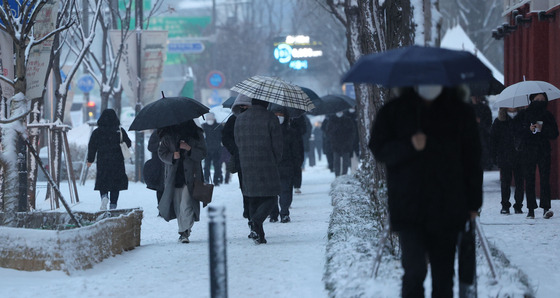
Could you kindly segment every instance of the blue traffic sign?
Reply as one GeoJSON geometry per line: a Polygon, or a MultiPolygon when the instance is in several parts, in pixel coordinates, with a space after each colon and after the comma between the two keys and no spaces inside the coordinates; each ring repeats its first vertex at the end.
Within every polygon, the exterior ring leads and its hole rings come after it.
{"type": "Polygon", "coordinates": [[[93,77],[90,75],[84,75],[79,79],[77,83],[77,87],[83,92],[85,93],[89,93],[94,87],[95,83],[93,77]]]}
{"type": "Polygon", "coordinates": [[[200,53],[204,51],[205,47],[203,43],[201,42],[187,42],[185,43],[169,43],[168,46],[168,53],[200,53]]]}

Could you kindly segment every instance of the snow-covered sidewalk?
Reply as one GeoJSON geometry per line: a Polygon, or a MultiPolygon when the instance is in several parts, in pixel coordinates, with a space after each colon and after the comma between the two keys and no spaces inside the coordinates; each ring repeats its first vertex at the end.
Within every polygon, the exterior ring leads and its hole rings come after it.
{"type": "MultiPolygon", "coordinates": [[[[530,285],[538,298],[553,298],[560,297],[560,291],[559,287],[560,275],[558,269],[560,265],[560,259],[557,255],[560,251],[560,200],[552,200],[552,210],[556,213],[551,219],[542,218],[542,209],[535,210],[535,219],[527,219],[526,201],[524,201],[523,214],[500,215],[501,207],[500,203],[501,199],[499,172],[484,172],[484,201],[480,221],[490,244],[494,245],[503,252],[510,262],[519,268],[528,276],[530,285]]],[[[510,201],[513,205],[513,190],[510,201]]]]}
{"type": "MultiPolygon", "coordinates": [[[[155,191],[147,190],[143,184],[130,182],[128,190],[121,193],[119,208],[143,207],[144,217],[142,224],[141,246],[105,260],[88,270],[76,272],[69,276],[57,271],[26,272],[10,269],[0,268],[0,286],[3,297],[128,297],[210,297],[208,230],[208,218],[207,209],[202,209],[200,222],[195,223],[189,244],[178,244],[177,221],[166,222],[157,216],[155,191]]],[[[322,280],[325,261],[325,249],[329,217],[332,209],[329,193],[331,183],[334,179],[334,174],[330,173],[323,158],[323,162],[312,168],[308,167],[303,174],[302,194],[295,195],[291,210],[291,222],[286,224],[266,222],[264,226],[268,245],[255,245],[248,237],[247,219],[242,218],[242,199],[236,174],[230,183],[215,188],[213,204],[225,206],[226,212],[228,295],[232,297],[328,297],[322,280]]],[[[73,210],[93,211],[98,210],[100,201],[98,192],[93,190],[93,181],[89,180],[85,186],[79,186],[80,203],[74,206],[73,210]]],[[[49,202],[41,202],[42,209],[49,210],[49,202]]],[[[62,185],[63,190],[68,188],[62,185]]]]}
{"type": "MultiPolygon", "coordinates": [[[[331,186],[335,176],[326,169],[325,159],[315,167],[305,169],[301,195],[295,195],[291,214],[292,222],[286,224],[265,222],[268,245],[255,245],[247,238],[248,230],[246,220],[242,218],[241,196],[236,174],[230,184],[216,187],[213,204],[226,206],[228,293],[230,297],[328,297],[324,277],[328,231],[336,231],[337,251],[341,255],[331,258],[336,272],[337,286],[349,288],[338,293],[361,293],[363,297],[398,297],[400,290],[400,275],[402,271],[398,258],[385,255],[377,279],[373,280],[371,271],[377,240],[364,235],[364,231],[372,229],[371,222],[364,222],[362,226],[328,227],[333,209],[331,202],[346,204],[346,218],[368,214],[365,209],[357,212],[350,207],[359,205],[360,200],[354,196],[357,183],[349,177],[343,177],[331,186]]],[[[195,223],[190,244],[177,244],[177,226],[175,221],[167,222],[157,216],[155,193],[139,183],[129,183],[129,190],[121,193],[119,204],[121,208],[141,207],[144,211],[141,246],[105,260],[88,270],[75,272],[69,276],[61,272],[24,272],[0,267],[0,285],[3,297],[96,297],[104,296],[123,297],[210,297],[208,250],[208,222],[207,209],[202,210],[201,222],[195,223]]],[[[521,280],[526,278],[537,298],[558,298],[557,284],[560,280],[558,250],[560,246],[560,201],[552,200],[552,208],[557,214],[547,221],[540,216],[533,220],[526,219],[525,215],[500,215],[499,172],[486,172],[484,178],[484,202],[480,222],[491,246],[500,249],[492,251],[498,274],[498,284],[492,284],[487,262],[480,254],[478,258],[479,297],[523,297],[521,280]]],[[[99,208],[98,192],[93,191],[93,181],[87,181],[86,186],[79,186],[80,203],[74,206],[73,210],[94,211],[99,208]]],[[[49,203],[41,201],[42,209],[49,210],[49,203]]],[[[428,294],[430,278],[425,283],[428,294]]],[[[368,208],[366,203],[357,208],[368,208]]]]}

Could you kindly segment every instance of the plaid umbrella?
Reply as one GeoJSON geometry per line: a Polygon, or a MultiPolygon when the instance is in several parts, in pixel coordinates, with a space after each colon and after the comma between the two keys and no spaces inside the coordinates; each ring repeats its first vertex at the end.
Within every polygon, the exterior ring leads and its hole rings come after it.
{"type": "Polygon", "coordinates": [[[307,94],[298,86],[286,82],[280,79],[257,75],[247,79],[235,85],[231,90],[255,99],[261,100],[287,107],[309,111],[315,107],[307,94]]]}

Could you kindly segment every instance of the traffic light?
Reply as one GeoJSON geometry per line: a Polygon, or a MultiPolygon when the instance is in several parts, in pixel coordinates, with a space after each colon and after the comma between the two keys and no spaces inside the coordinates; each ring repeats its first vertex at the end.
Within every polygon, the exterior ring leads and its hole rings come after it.
{"type": "Polygon", "coordinates": [[[96,119],[95,118],[96,110],[96,106],[95,102],[91,101],[88,101],[87,104],[87,114],[88,120],[96,119]]]}

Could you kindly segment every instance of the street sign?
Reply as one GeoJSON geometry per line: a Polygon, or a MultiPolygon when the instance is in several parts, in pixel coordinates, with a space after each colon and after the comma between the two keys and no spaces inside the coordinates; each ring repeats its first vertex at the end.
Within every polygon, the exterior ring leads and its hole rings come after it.
{"type": "Polygon", "coordinates": [[[93,77],[90,75],[84,75],[79,79],[77,83],[77,87],[83,92],[85,93],[89,93],[94,87],[95,83],[93,77]]]}
{"type": "Polygon", "coordinates": [[[209,88],[220,88],[224,86],[225,82],[225,77],[223,73],[219,71],[212,71],[207,75],[206,82],[209,88]]]}
{"type": "Polygon", "coordinates": [[[205,47],[203,43],[201,42],[182,42],[180,43],[169,43],[168,46],[168,53],[178,53],[189,54],[200,53],[204,51],[205,47]]]}

